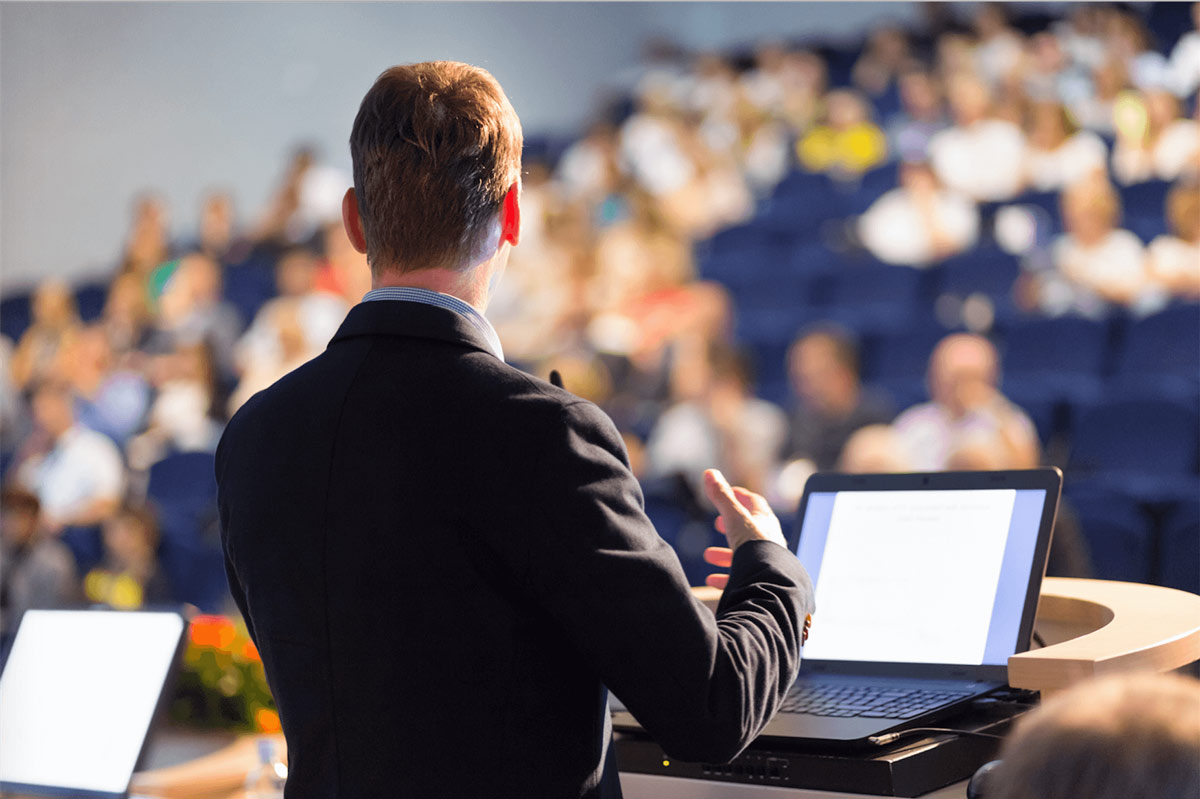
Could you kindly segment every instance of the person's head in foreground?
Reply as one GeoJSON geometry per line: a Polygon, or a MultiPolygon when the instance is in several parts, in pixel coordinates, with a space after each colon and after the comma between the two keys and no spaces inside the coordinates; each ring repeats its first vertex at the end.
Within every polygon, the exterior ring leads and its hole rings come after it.
{"type": "Polygon", "coordinates": [[[414,273],[429,269],[452,282],[428,286],[437,290],[464,289],[469,303],[486,305],[490,287],[502,272],[512,245],[518,242],[520,223],[518,201],[523,141],[520,121],[497,81],[486,70],[458,62],[429,62],[392,67],[380,75],[362,101],[350,137],[355,187],[343,199],[343,218],[352,245],[367,256],[376,286],[387,285],[390,277],[404,274],[411,285],[414,273]]]}
{"type": "Polygon", "coordinates": [[[1086,682],[1052,697],[1020,723],[1000,754],[1002,762],[990,776],[985,788],[987,799],[1183,799],[1200,796],[1200,683],[1192,679],[1170,675],[1124,675],[1086,682]]]}

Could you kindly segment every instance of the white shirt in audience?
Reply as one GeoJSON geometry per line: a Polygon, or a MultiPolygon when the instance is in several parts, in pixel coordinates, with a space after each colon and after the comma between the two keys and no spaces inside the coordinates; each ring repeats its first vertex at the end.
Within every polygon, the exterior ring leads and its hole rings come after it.
{"type": "Polygon", "coordinates": [[[1054,263],[1059,272],[1076,286],[1093,291],[1103,296],[1118,295],[1134,299],[1149,286],[1144,265],[1145,254],[1142,242],[1133,234],[1125,230],[1117,229],[1111,231],[1096,245],[1085,246],[1070,235],[1058,236],[1053,245],[1054,263]]]}
{"type": "Polygon", "coordinates": [[[1096,171],[1105,169],[1108,155],[1107,147],[1099,136],[1089,131],[1079,131],[1052,151],[1030,148],[1026,154],[1026,178],[1031,189],[1044,192],[1057,190],[1083,179],[1096,171]]]}
{"type": "Polygon", "coordinates": [[[1017,126],[999,119],[986,119],[967,127],[953,127],[936,134],[930,142],[930,159],[935,172],[943,185],[979,201],[996,201],[1011,198],[1021,191],[1026,146],[1025,137],[1017,126]]]}
{"type": "Polygon", "coordinates": [[[1169,64],[1170,78],[1170,88],[1179,97],[1188,97],[1200,87],[1200,31],[1191,31],[1184,35],[1177,43],[1172,51],[1169,64]]]}
{"type": "Polygon", "coordinates": [[[1172,123],[1165,129],[1149,152],[1123,146],[1119,140],[1114,150],[1112,161],[1112,172],[1117,181],[1127,185],[1155,179],[1172,181],[1182,174],[1190,162],[1194,162],[1200,150],[1200,126],[1194,120],[1180,119],[1172,123]]]}
{"type": "Polygon", "coordinates": [[[84,512],[96,501],[120,499],[124,485],[124,466],[119,450],[107,436],[77,424],[60,436],[51,451],[39,460],[31,462],[22,467],[18,480],[38,496],[44,516],[53,523],[68,521],[84,512]]]}
{"type": "Polygon", "coordinates": [[[1192,290],[1185,292],[1176,290],[1172,293],[1184,293],[1193,296],[1200,296],[1200,243],[1190,243],[1178,237],[1167,235],[1162,235],[1155,238],[1148,247],[1148,269],[1150,278],[1167,286],[1175,287],[1190,286],[1192,290]]]}
{"type": "Polygon", "coordinates": [[[858,224],[859,236],[869,251],[882,261],[893,264],[926,265],[940,258],[966,249],[973,245],[978,237],[979,215],[975,204],[963,194],[939,190],[933,200],[933,221],[923,212],[912,193],[902,187],[885,193],[860,218],[858,224]],[[939,229],[946,251],[939,252],[933,222],[939,229]]]}
{"type": "Polygon", "coordinates": [[[1036,428],[1025,413],[1006,399],[998,396],[993,404],[970,411],[956,419],[942,405],[932,402],[917,405],[905,411],[893,422],[892,427],[906,461],[913,471],[935,471],[949,468],[953,458],[960,449],[980,441],[998,441],[1004,436],[1036,451],[1037,434],[1036,428]]]}

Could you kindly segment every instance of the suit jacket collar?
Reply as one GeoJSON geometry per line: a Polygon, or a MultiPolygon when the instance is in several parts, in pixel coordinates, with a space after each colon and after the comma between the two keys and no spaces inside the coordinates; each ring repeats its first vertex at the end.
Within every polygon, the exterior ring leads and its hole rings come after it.
{"type": "Polygon", "coordinates": [[[330,343],[331,346],[341,340],[362,336],[392,336],[421,338],[449,342],[495,355],[484,334],[460,314],[448,309],[416,302],[382,300],[359,303],[351,309],[330,343]]]}

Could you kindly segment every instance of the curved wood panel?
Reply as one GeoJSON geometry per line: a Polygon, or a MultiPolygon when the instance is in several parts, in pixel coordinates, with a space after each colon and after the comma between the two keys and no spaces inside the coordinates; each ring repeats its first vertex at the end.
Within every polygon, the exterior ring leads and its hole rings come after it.
{"type": "Polygon", "coordinates": [[[1126,671],[1169,671],[1200,659],[1200,596],[1165,587],[1112,581],[1063,578],[1045,578],[1035,628],[1053,630],[1047,640],[1060,640],[1047,647],[1012,656],[1007,664],[1010,685],[1049,693],[1090,677],[1126,671]]]}

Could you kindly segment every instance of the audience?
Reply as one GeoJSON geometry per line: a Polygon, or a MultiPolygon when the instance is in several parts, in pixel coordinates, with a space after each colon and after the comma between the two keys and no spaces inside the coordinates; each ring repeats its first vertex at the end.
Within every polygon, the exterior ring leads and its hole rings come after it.
{"type": "Polygon", "coordinates": [[[888,263],[921,267],[970,249],[978,240],[980,221],[976,205],[969,197],[941,188],[933,171],[927,164],[912,162],[901,165],[900,187],[886,193],[876,201],[858,221],[858,234],[864,245],[874,256],[888,263]]]}
{"type": "Polygon", "coordinates": [[[101,564],[88,572],[83,582],[86,598],[92,602],[108,605],[117,609],[132,610],[169,601],[171,595],[165,576],[157,562],[158,529],[154,514],[147,509],[126,504],[104,522],[102,534],[104,553],[101,564]]]}
{"type": "Polygon", "coordinates": [[[1200,188],[1179,186],[1171,191],[1167,199],[1166,214],[1172,233],[1156,237],[1149,245],[1147,257],[1148,278],[1172,296],[1194,300],[1200,299],[1200,188]]]}
{"type": "Polygon", "coordinates": [[[906,463],[916,470],[929,471],[957,468],[1018,469],[1038,465],[1039,447],[1035,428],[1027,416],[999,392],[1000,364],[995,347],[984,337],[968,334],[951,334],[938,343],[930,360],[928,375],[930,402],[913,407],[900,414],[893,423],[906,463]]]}
{"type": "Polygon", "coordinates": [[[120,452],[110,438],[78,423],[75,417],[71,387],[65,382],[51,379],[38,384],[33,393],[32,408],[37,430],[25,443],[16,468],[17,482],[36,495],[40,504],[42,523],[53,534],[68,526],[88,527],[98,525],[110,516],[119,504],[125,483],[124,466],[120,452]]]}
{"type": "MultiPolygon", "coordinates": [[[[1200,299],[1200,144],[1194,110],[1200,34],[1188,32],[1169,54],[1154,52],[1137,10],[1086,4],[1047,24],[1025,17],[1012,25],[998,6],[964,8],[959,23],[909,32],[880,26],[856,53],[822,43],[760,42],[752,52],[692,54],[656,41],[622,101],[600,110],[581,138],[526,154],[523,184],[523,236],[489,309],[510,361],[542,377],[557,369],[569,390],[598,403],[613,417],[648,492],[715,463],[789,512],[813,469],[863,472],[950,468],[1018,468],[1039,463],[1039,443],[1028,418],[1000,393],[996,351],[983,337],[953,336],[940,343],[929,364],[930,400],[888,423],[894,409],[860,378],[854,334],[871,347],[881,332],[876,319],[860,321],[853,334],[814,323],[863,251],[885,262],[920,267],[922,292],[942,278],[941,260],[999,262],[995,244],[1018,255],[1033,314],[1150,312],[1168,301],[1200,299]],[[1149,243],[1118,227],[1122,198],[1157,188],[1173,180],[1166,206],[1170,232],[1149,243]],[[737,260],[719,280],[709,261],[725,237],[695,246],[714,233],[747,221],[759,244],[738,247],[737,260]],[[766,397],[793,390],[792,417],[755,394],[743,345],[753,352],[766,397]],[[999,230],[1023,211],[1006,205],[1035,206],[1013,247],[999,230]],[[1058,193],[1062,223],[1043,194],[1058,193]],[[806,331],[782,354],[796,328],[806,331]]],[[[209,190],[188,241],[171,241],[166,203],[152,191],[138,195],[101,309],[54,280],[35,288],[29,324],[4,328],[17,343],[0,341],[0,471],[8,488],[26,487],[40,501],[40,540],[53,549],[63,527],[104,525],[108,560],[89,582],[91,595],[126,607],[157,600],[168,587],[152,570],[154,520],[143,513],[151,468],[177,453],[212,453],[228,416],[254,393],[321,351],[345,314],[371,288],[370,270],[339,222],[341,194],[351,181],[304,146],[291,153],[267,206],[247,219],[229,192],[209,190]]],[[[998,296],[961,309],[942,298],[918,312],[984,332],[1012,323],[998,296]]],[[[1154,209],[1130,207],[1132,231],[1155,237],[1154,209]]]]}
{"type": "Polygon", "coordinates": [[[753,397],[752,380],[746,358],[737,352],[713,345],[703,361],[688,369],[677,368],[674,383],[675,404],[664,411],[646,444],[647,473],[651,478],[679,474],[694,482],[699,497],[700,478],[704,470],[714,464],[735,483],[760,493],[765,492],[769,477],[776,465],[787,436],[787,421],[782,411],[770,402],[753,397]]]}
{"type": "Polygon", "coordinates": [[[836,179],[845,180],[859,175],[883,162],[887,154],[887,141],[881,129],[873,123],[868,105],[859,93],[849,90],[833,90],[825,97],[826,111],[822,123],[812,128],[797,144],[797,152],[800,163],[805,169],[815,172],[826,172],[836,179]]]}
{"type": "Polygon", "coordinates": [[[36,608],[53,609],[74,604],[81,599],[74,557],[65,545],[40,524],[40,503],[34,494],[14,486],[0,492],[0,589],[0,637],[13,634],[25,610],[36,608]]]}
{"type": "Polygon", "coordinates": [[[890,402],[861,385],[859,374],[859,354],[855,341],[844,331],[831,327],[809,330],[796,339],[789,352],[788,363],[792,389],[797,400],[791,422],[788,446],[790,460],[803,459],[810,460],[818,471],[834,470],[849,438],[859,429],[871,425],[887,425],[894,415],[890,402]]]}
{"type": "Polygon", "coordinates": [[[1046,699],[1042,705],[1020,721],[1001,749],[1001,764],[989,774],[984,789],[989,799],[1158,799],[1200,796],[1200,683],[1189,677],[1155,674],[1126,674],[1087,681],[1046,699]]]}
{"type": "Polygon", "coordinates": [[[980,78],[965,74],[955,74],[950,78],[948,94],[955,122],[954,126],[935,135],[929,144],[929,157],[935,172],[943,185],[978,201],[997,201],[1011,198],[1022,190],[1023,166],[1026,155],[1026,140],[1019,127],[1011,122],[996,117],[992,112],[990,95],[986,84],[980,78]]]}
{"type": "Polygon", "coordinates": [[[1179,100],[1166,90],[1156,89],[1137,94],[1127,93],[1119,97],[1113,113],[1117,136],[1112,158],[1112,173],[1120,184],[1133,184],[1153,179],[1172,180],[1186,174],[1195,176],[1200,159],[1200,123],[1181,117],[1179,100]]]}
{"type": "Polygon", "coordinates": [[[1025,181],[1031,189],[1043,192],[1060,190],[1105,170],[1108,149],[1096,133],[1076,128],[1065,108],[1056,102],[1041,102],[1033,105],[1029,115],[1029,147],[1026,154],[1025,181]]]}
{"type": "Polygon", "coordinates": [[[1050,284],[1044,293],[1045,300],[1055,304],[1064,295],[1072,308],[1083,310],[1093,308],[1096,300],[1130,307],[1147,298],[1146,291],[1154,289],[1146,273],[1144,247],[1134,234],[1117,227],[1121,212],[1119,196],[1102,176],[1071,185],[1062,193],[1062,209],[1065,232],[1053,243],[1053,262],[1058,275],[1066,284],[1050,284]],[[1067,295],[1055,294],[1065,286],[1068,290],[1067,295]]]}

